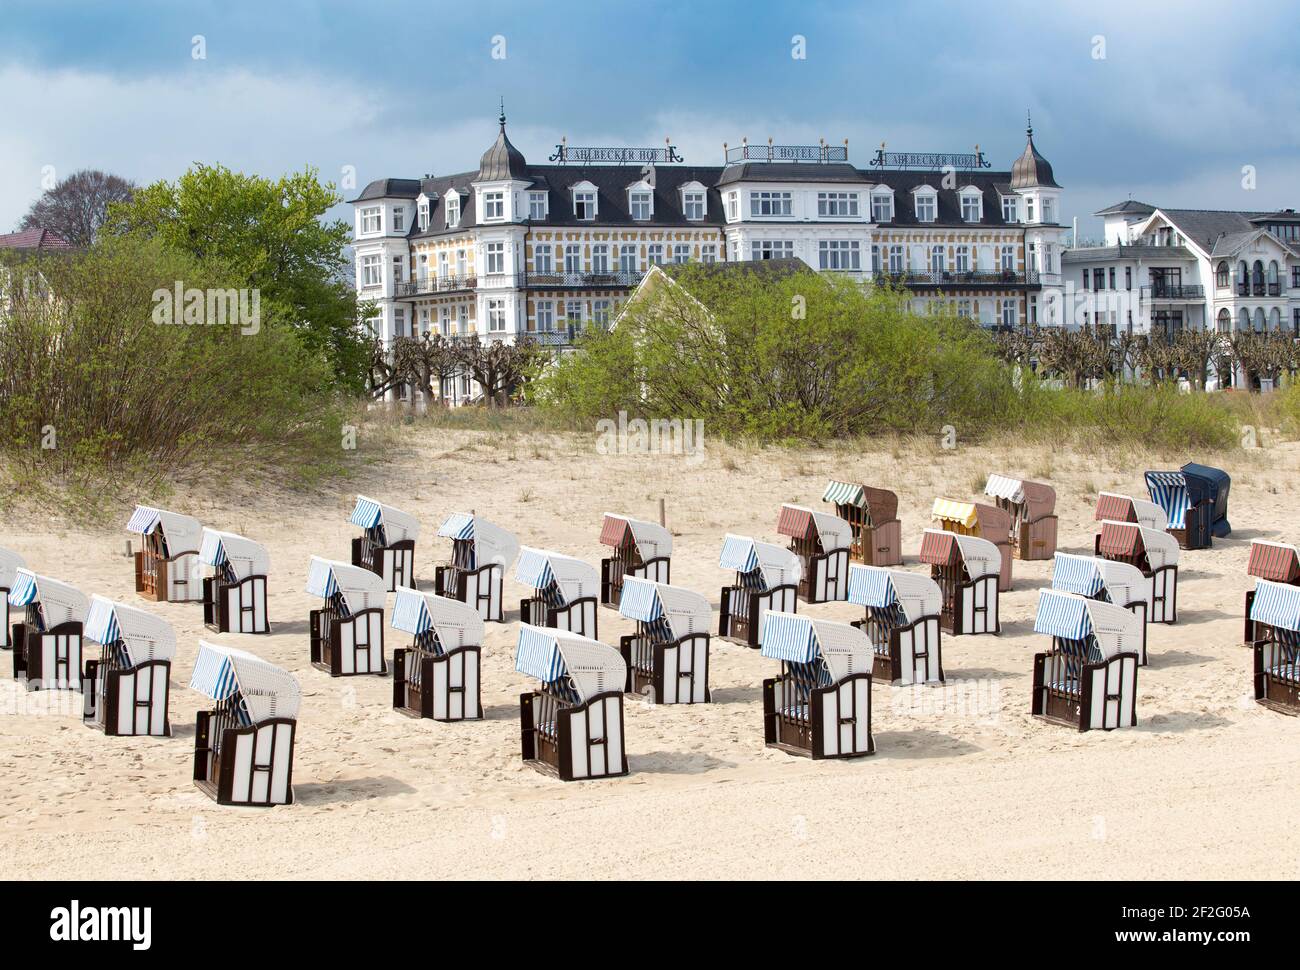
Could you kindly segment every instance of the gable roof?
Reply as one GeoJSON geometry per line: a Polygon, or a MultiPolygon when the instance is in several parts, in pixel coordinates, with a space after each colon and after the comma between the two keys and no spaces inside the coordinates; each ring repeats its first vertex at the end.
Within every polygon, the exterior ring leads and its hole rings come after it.
{"type": "Polygon", "coordinates": [[[1155,212],[1156,207],[1140,201],[1130,199],[1107,207],[1094,213],[1095,216],[1102,217],[1109,215],[1123,215],[1147,216],[1155,212]]]}
{"type": "MultiPolygon", "coordinates": [[[[1155,210],[1178,229],[1183,236],[1207,253],[1217,255],[1234,252],[1250,238],[1265,231],[1254,221],[1268,213],[1247,211],[1179,209],[1159,208],[1155,210]]],[[[1290,248],[1270,232],[1269,236],[1285,248],[1290,248]]]]}
{"type": "Polygon", "coordinates": [[[76,247],[51,230],[39,227],[8,234],[0,234],[0,249],[27,250],[71,250],[76,247]]]}

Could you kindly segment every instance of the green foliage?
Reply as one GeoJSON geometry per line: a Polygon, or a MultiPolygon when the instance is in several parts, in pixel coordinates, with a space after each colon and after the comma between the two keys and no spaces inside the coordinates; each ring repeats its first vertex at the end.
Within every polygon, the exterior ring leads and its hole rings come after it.
{"type": "Polygon", "coordinates": [[[368,343],[361,336],[359,303],[346,277],[349,228],[345,221],[322,222],[323,215],[341,199],[332,185],[321,183],[315,171],[310,169],[274,180],[234,172],[222,166],[197,165],[173,183],[161,181],[138,190],[130,202],[112,206],[107,230],[120,235],[139,234],[158,239],[166,249],[189,255],[218,286],[260,289],[262,311],[290,324],[308,353],[329,362],[334,381],[343,389],[359,393],[364,387],[369,357],[368,343]]]}

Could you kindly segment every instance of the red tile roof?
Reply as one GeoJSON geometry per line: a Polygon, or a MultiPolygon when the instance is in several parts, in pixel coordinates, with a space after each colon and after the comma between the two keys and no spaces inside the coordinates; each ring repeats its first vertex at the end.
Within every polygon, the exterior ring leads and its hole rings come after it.
{"type": "Polygon", "coordinates": [[[10,234],[0,234],[0,249],[39,250],[71,250],[73,246],[56,233],[50,230],[42,228],[34,228],[10,234]]]}

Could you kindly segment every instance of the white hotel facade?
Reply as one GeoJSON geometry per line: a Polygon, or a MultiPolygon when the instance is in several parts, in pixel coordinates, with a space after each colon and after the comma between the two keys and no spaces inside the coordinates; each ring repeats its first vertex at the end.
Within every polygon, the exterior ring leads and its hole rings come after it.
{"type": "MultiPolygon", "coordinates": [[[[496,140],[483,155],[477,170],[450,175],[376,180],[354,198],[357,292],[374,306],[371,329],[385,341],[432,332],[512,341],[523,335],[556,346],[568,345],[582,328],[608,326],[617,308],[653,264],[800,258],[817,270],[898,283],[910,289],[918,311],[943,303],[989,327],[1061,322],[1060,286],[1065,229],[1059,224],[1062,190],[1028,130],[1026,149],[1008,170],[994,172],[981,153],[950,155],[877,153],[865,169],[852,166],[845,146],[741,146],[727,150],[723,166],[687,166],[671,146],[653,149],[588,149],[560,145],[546,164],[532,164],[510,143],[502,115],[496,140]]],[[[454,401],[473,396],[467,378],[442,389],[454,401]]]]}

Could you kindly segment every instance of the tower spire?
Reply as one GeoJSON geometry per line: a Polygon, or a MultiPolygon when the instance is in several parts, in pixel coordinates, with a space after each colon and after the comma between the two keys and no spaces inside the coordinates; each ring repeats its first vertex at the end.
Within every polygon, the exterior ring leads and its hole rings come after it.
{"type": "Polygon", "coordinates": [[[1027,109],[1027,133],[1028,137],[1032,138],[1033,132],[1031,113],[1029,109],[1027,109]]]}
{"type": "Polygon", "coordinates": [[[499,123],[503,132],[506,122],[506,117],[504,111],[504,99],[502,95],[500,102],[500,106],[499,123]]]}

